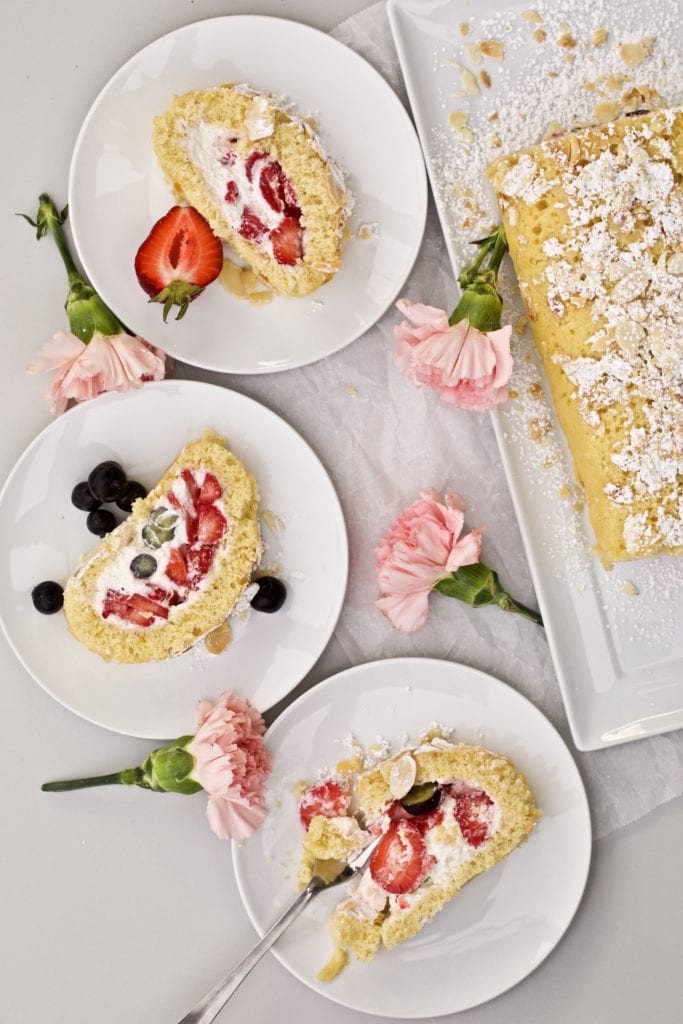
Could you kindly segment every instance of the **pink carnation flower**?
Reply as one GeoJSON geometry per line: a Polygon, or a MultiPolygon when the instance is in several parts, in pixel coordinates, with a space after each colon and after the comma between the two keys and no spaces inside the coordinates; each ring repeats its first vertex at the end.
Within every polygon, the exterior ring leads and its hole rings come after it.
{"type": "Polygon", "coordinates": [[[192,776],[208,794],[207,816],[212,829],[219,838],[241,840],[248,838],[262,823],[266,816],[264,801],[265,782],[271,770],[270,755],[262,739],[265,729],[263,718],[247,701],[226,691],[214,704],[208,701],[200,701],[198,707],[200,719],[196,734],[186,748],[196,761],[192,776]]]}
{"type": "Polygon", "coordinates": [[[441,502],[436,491],[428,489],[420,492],[420,499],[408,506],[394,522],[376,550],[376,572],[381,595],[375,604],[397,629],[407,632],[415,631],[423,625],[427,618],[429,593],[438,581],[463,566],[478,563],[481,545],[481,530],[475,529],[461,537],[464,521],[462,501],[456,494],[445,495],[445,504],[441,502]]]}
{"type": "Polygon", "coordinates": [[[139,337],[122,334],[110,336],[95,333],[87,345],[72,333],[60,331],[53,335],[26,370],[31,375],[53,370],[57,371],[46,396],[52,413],[58,415],[65,411],[70,400],[81,402],[109,391],[120,392],[139,387],[145,380],[162,380],[165,373],[165,354],[139,337]]]}
{"type": "Polygon", "coordinates": [[[510,348],[511,325],[485,334],[478,330],[465,319],[451,326],[445,311],[429,306],[400,299],[396,306],[408,318],[393,328],[397,340],[396,361],[398,368],[420,386],[429,386],[445,400],[467,410],[484,411],[491,409],[506,399],[508,382],[513,364],[510,348]]]}

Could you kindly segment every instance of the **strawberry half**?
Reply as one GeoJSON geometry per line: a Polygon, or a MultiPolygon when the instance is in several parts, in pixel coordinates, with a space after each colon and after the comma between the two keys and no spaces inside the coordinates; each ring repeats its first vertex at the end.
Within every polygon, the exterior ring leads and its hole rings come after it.
{"type": "Polygon", "coordinates": [[[275,259],[280,263],[286,265],[293,265],[303,256],[303,232],[297,218],[288,216],[283,218],[279,226],[271,234],[271,240],[275,259]]]}
{"type": "Polygon", "coordinates": [[[312,819],[316,816],[322,816],[328,818],[343,816],[347,813],[350,803],[350,795],[348,789],[339,782],[328,780],[316,784],[308,789],[299,802],[298,809],[300,819],[306,830],[309,829],[312,819]]]}
{"type": "Polygon", "coordinates": [[[412,822],[402,820],[391,824],[372,855],[369,866],[370,874],[378,886],[388,893],[401,895],[415,891],[429,870],[430,864],[421,830],[412,822]]]}
{"type": "Polygon", "coordinates": [[[223,264],[222,242],[214,235],[208,222],[192,207],[175,206],[154,225],[150,233],[138,250],[135,260],[135,271],[140,285],[150,297],[150,301],[163,303],[163,321],[175,304],[180,307],[176,320],[183,318],[191,301],[219,275],[223,264]]]}

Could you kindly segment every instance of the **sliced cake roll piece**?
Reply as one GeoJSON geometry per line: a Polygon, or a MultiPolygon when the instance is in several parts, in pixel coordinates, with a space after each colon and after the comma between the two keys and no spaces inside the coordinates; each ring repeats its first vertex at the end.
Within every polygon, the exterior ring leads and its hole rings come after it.
{"type": "Polygon", "coordinates": [[[106,660],[138,662],[162,660],[183,652],[228,617],[242,594],[260,557],[257,486],[253,477],[219,437],[212,435],[187,445],[146,498],[135,501],[132,513],[85,558],[65,586],[64,611],[72,635],[106,660]]]}
{"type": "MultiPolygon", "coordinates": [[[[335,949],[364,960],[373,959],[381,945],[389,949],[417,934],[440,909],[472,878],[492,867],[526,840],[540,815],[525,778],[508,759],[479,747],[451,744],[439,739],[389,758],[359,776],[354,794],[355,806],[351,820],[361,819],[363,832],[348,828],[349,811],[328,818],[314,817],[309,828],[316,831],[312,849],[305,836],[303,883],[306,879],[307,857],[312,851],[318,860],[337,857],[344,851],[352,855],[375,835],[382,835],[367,868],[348,897],[336,907],[329,925],[335,949]],[[330,837],[329,850],[325,850],[325,835],[330,837]]],[[[339,808],[322,808],[322,812],[333,816],[339,808]]],[[[343,965],[344,960],[335,953],[333,963],[343,965]]],[[[331,968],[320,975],[326,979],[333,975],[331,968]]]]}
{"type": "Polygon", "coordinates": [[[281,102],[246,85],[225,84],[202,92],[190,92],[175,97],[167,110],[155,119],[153,145],[160,165],[179,199],[187,201],[205,217],[218,237],[224,240],[273,290],[288,295],[306,295],[330,279],[339,268],[351,201],[338,165],[325,153],[310,123],[285,110],[281,102]]]}
{"type": "Polygon", "coordinates": [[[576,475],[585,492],[598,553],[607,566],[614,561],[683,551],[683,108],[627,116],[612,123],[577,130],[495,161],[488,172],[497,193],[510,250],[539,353],[542,357],[557,415],[572,453],[576,475]]]}

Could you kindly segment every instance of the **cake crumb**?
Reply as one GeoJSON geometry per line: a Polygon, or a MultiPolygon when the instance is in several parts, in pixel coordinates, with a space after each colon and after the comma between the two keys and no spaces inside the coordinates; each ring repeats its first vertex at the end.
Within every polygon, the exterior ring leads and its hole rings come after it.
{"type": "Polygon", "coordinates": [[[352,385],[347,385],[345,390],[348,395],[353,397],[357,395],[358,391],[356,387],[352,385]]]}

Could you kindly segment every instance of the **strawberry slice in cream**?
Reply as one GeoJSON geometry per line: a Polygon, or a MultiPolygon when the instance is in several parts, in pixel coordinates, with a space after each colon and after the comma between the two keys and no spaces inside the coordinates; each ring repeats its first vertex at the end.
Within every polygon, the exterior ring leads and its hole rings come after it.
{"type": "Polygon", "coordinates": [[[103,619],[114,618],[118,623],[133,628],[147,628],[168,621],[175,609],[190,603],[197,594],[207,589],[220,558],[220,551],[225,549],[224,539],[229,531],[221,487],[216,476],[203,469],[183,468],[163,500],[158,503],[147,519],[139,524],[132,542],[124,547],[100,574],[96,585],[95,608],[103,619]]]}
{"type": "Polygon", "coordinates": [[[238,130],[228,131],[222,126],[199,121],[187,133],[186,146],[189,157],[201,172],[217,207],[235,232],[281,264],[293,265],[304,256],[304,233],[301,223],[301,212],[296,191],[279,163],[257,145],[244,157],[237,152],[236,144],[241,141],[238,130]]]}

